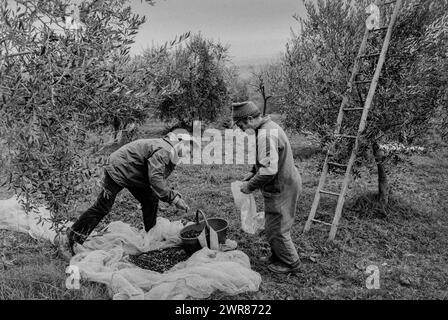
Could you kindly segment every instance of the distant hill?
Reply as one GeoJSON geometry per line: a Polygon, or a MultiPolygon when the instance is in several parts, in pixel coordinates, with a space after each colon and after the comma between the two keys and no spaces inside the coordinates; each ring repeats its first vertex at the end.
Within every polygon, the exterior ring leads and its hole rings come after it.
{"type": "Polygon", "coordinates": [[[252,75],[252,72],[256,71],[258,66],[260,66],[264,64],[262,63],[258,64],[255,64],[239,65],[238,66],[240,78],[246,80],[250,79],[252,75]]]}
{"type": "Polygon", "coordinates": [[[263,56],[264,55],[245,57],[232,57],[232,63],[238,67],[240,72],[240,77],[243,79],[248,79],[251,77],[251,73],[257,69],[258,67],[276,60],[280,57],[281,53],[275,55],[263,56]]]}
{"type": "Polygon", "coordinates": [[[233,57],[232,60],[233,63],[240,66],[241,65],[259,64],[263,64],[268,62],[276,58],[276,55],[255,55],[257,56],[237,57],[233,57]]]}

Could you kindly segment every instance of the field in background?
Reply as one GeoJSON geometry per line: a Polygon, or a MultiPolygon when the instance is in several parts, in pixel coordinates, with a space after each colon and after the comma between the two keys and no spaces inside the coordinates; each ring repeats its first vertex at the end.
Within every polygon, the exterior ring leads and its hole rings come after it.
{"type": "MultiPolygon", "coordinates": [[[[262,283],[258,292],[229,297],[217,292],[210,299],[428,299],[448,299],[448,256],[446,252],[448,245],[448,194],[446,190],[448,175],[448,150],[440,151],[421,156],[412,156],[408,164],[401,164],[390,169],[391,182],[393,189],[391,212],[387,219],[378,219],[372,196],[376,186],[375,166],[371,167],[361,173],[362,178],[352,182],[341,225],[334,243],[326,241],[328,234],[327,227],[314,226],[307,235],[302,232],[317,186],[322,155],[310,139],[300,135],[290,136],[293,147],[296,163],[302,173],[303,189],[297,210],[297,219],[292,234],[302,260],[300,272],[294,275],[275,275],[265,270],[265,266],[257,261],[258,257],[268,252],[268,245],[262,235],[252,236],[241,232],[239,213],[235,210],[229,184],[241,178],[249,169],[248,165],[179,166],[169,179],[171,186],[179,190],[192,208],[191,212],[186,216],[169,207],[158,213],[171,220],[185,218],[193,220],[194,209],[202,209],[209,216],[223,217],[230,222],[229,238],[238,242],[239,249],[243,251],[250,257],[253,269],[262,275],[262,283]],[[365,268],[369,265],[377,265],[380,270],[380,290],[368,290],[365,285],[366,279],[365,268]]],[[[67,264],[59,258],[51,245],[34,240],[26,235],[0,230],[0,299],[108,299],[107,291],[103,285],[81,282],[81,291],[69,291],[65,289],[65,268],[67,264]]],[[[137,203],[127,191],[123,191],[118,197],[111,214],[103,221],[103,225],[114,220],[122,220],[135,226],[142,227],[141,216],[137,203]]],[[[155,123],[150,123],[140,130],[140,137],[156,137],[165,126],[155,123]]],[[[331,184],[337,185],[341,180],[340,176],[330,175],[331,184]]],[[[6,198],[11,194],[0,188],[0,198],[6,198]]],[[[258,192],[255,197],[261,210],[262,200],[258,192]]],[[[332,199],[328,199],[323,206],[330,207],[332,199]]]]}

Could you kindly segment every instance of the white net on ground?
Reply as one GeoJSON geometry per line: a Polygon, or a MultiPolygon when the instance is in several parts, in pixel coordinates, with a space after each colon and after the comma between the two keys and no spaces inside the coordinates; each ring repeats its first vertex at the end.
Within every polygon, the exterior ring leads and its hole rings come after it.
{"type": "MultiPolygon", "coordinates": [[[[179,233],[184,226],[180,221],[172,222],[159,216],[156,226],[148,232],[134,228],[129,225],[119,221],[110,223],[104,234],[100,234],[90,237],[83,246],[77,245],[75,249],[76,255],[70,260],[70,265],[78,267],[81,279],[106,284],[113,299],[186,299],[192,298],[201,299],[208,297],[217,290],[229,295],[233,295],[249,291],[258,291],[261,280],[261,276],[251,268],[249,258],[244,252],[237,250],[223,252],[204,248],[194,254],[187,260],[179,263],[169,270],[163,273],[143,269],[129,262],[129,255],[134,255],[150,251],[181,245],[179,233]]],[[[26,214],[16,197],[6,200],[0,200],[0,229],[4,229],[28,233],[34,238],[45,239],[55,243],[56,233],[50,229],[50,222],[38,223],[40,215],[50,218],[50,213],[44,208],[40,208],[38,214],[26,214]]]]}

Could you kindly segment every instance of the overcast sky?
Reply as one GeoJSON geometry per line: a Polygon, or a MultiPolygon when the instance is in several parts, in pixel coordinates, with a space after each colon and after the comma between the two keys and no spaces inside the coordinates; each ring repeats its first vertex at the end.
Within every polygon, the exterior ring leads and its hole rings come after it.
{"type": "Polygon", "coordinates": [[[205,37],[220,40],[221,43],[230,45],[230,55],[236,60],[257,57],[268,57],[276,55],[284,50],[286,42],[290,35],[290,28],[297,30],[297,24],[292,16],[295,12],[303,17],[304,11],[302,0],[156,0],[156,6],[151,6],[139,0],[132,0],[132,6],[135,12],[147,16],[147,21],[141,28],[130,53],[136,54],[153,44],[160,45],[175,38],[175,36],[190,31],[194,33],[201,32],[205,37]]]}

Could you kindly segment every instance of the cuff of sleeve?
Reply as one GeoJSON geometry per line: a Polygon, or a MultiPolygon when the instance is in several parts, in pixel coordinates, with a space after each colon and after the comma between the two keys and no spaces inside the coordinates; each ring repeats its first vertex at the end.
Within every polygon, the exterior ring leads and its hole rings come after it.
{"type": "Polygon", "coordinates": [[[179,201],[181,198],[180,194],[174,191],[174,196],[171,202],[169,203],[172,204],[176,205],[179,201]]]}
{"type": "Polygon", "coordinates": [[[250,192],[255,191],[255,190],[260,188],[267,183],[271,181],[274,177],[275,176],[268,175],[264,175],[262,176],[258,174],[256,174],[248,183],[248,188],[250,192]]]}
{"type": "Polygon", "coordinates": [[[253,178],[251,179],[247,182],[247,186],[248,190],[252,192],[256,190],[257,188],[258,190],[256,179],[253,178]]]}

